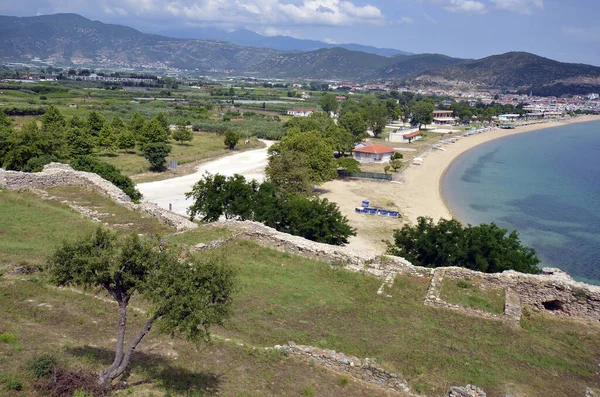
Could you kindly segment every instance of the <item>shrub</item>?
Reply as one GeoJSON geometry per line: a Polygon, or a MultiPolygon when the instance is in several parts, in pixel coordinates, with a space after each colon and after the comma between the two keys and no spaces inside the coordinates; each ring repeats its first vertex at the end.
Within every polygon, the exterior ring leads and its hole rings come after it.
{"type": "Polygon", "coordinates": [[[493,223],[463,227],[457,220],[440,219],[436,225],[431,218],[419,217],[416,225],[405,225],[400,229],[394,230],[394,243],[388,243],[388,253],[404,257],[415,265],[430,267],[459,266],[482,272],[492,273],[507,270],[514,270],[526,273],[539,273],[538,266],[539,260],[534,249],[522,245],[516,231],[509,233],[506,229],[502,229],[493,223]]]}
{"type": "Polygon", "coordinates": [[[39,356],[30,362],[29,367],[31,371],[35,378],[39,379],[48,377],[53,371],[57,364],[57,359],[53,356],[49,354],[44,354],[39,356]]]}
{"type": "Polygon", "coordinates": [[[139,202],[143,195],[136,189],[132,180],[128,177],[122,174],[118,168],[111,164],[103,162],[91,156],[81,156],[76,158],[70,163],[73,168],[77,170],[95,173],[117,186],[135,202],[139,202]]]}
{"type": "Polygon", "coordinates": [[[22,383],[16,375],[12,374],[1,373],[3,374],[0,377],[0,381],[4,386],[4,388],[8,391],[21,391],[23,386],[22,383]]]}
{"type": "Polygon", "coordinates": [[[15,344],[19,341],[18,340],[17,336],[9,333],[1,333],[0,336],[0,342],[10,344],[15,344]]]}
{"type": "Polygon", "coordinates": [[[44,166],[50,163],[56,161],[60,160],[54,155],[45,154],[38,157],[31,158],[22,169],[22,171],[27,172],[41,172],[44,166]]]}

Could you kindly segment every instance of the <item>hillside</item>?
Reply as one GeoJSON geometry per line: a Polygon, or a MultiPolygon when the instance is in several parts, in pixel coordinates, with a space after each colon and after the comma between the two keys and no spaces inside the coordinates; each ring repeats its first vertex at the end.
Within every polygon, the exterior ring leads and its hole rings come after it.
{"type": "Polygon", "coordinates": [[[216,69],[240,71],[244,68],[250,68],[273,53],[274,50],[240,47],[230,43],[204,40],[177,39],[143,33],[129,27],[107,24],[90,20],[75,14],[57,14],[37,17],[0,17],[0,60],[15,60],[30,59],[35,57],[51,60],[58,63],[67,63],[110,66],[140,66],[190,68],[205,71],[216,69]]]}
{"type": "MultiPolygon", "coordinates": [[[[353,51],[357,51],[384,56],[407,55],[412,55],[411,53],[391,48],[381,48],[353,43],[341,44],[332,44],[316,40],[300,39],[282,35],[270,36],[264,36],[249,30],[242,29],[229,32],[216,29],[205,28],[194,31],[194,38],[198,38],[210,40],[226,41],[237,45],[264,48],[287,52],[292,51],[301,52],[338,47],[353,51]]],[[[180,37],[176,32],[169,36],[180,37]]]]}
{"type": "Polygon", "coordinates": [[[596,90],[600,87],[600,68],[590,65],[563,63],[546,58],[523,52],[510,52],[460,64],[449,66],[439,69],[425,71],[413,81],[426,84],[447,85],[464,85],[482,88],[512,89],[526,92],[532,91],[536,94],[587,93],[596,90]]]}
{"type": "MultiPolygon", "coordinates": [[[[76,14],[56,14],[36,17],[0,17],[0,60],[15,61],[37,58],[47,59],[57,63],[107,67],[129,66],[142,67],[171,67],[196,70],[200,72],[224,72],[266,77],[277,77],[362,80],[360,79],[402,78],[415,75],[429,68],[453,64],[462,60],[438,55],[396,55],[392,57],[334,47],[304,52],[282,52],[262,47],[271,46],[264,39],[280,43],[277,48],[294,48],[295,39],[283,37],[268,38],[249,32],[232,32],[226,38],[239,42],[241,36],[245,36],[245,42],[257,47],[242,47],[230,42],[192,39],[179,39],[143,33],[128,27],[92,21],[76,14]]],[[[306,49],[320,46],[319,42],[303,42],[297,49],[306,49]]],[[[348,45],[349,48],[373,50],[359,45],[348,45]]],[[[391,50],[382,52],[388,56],[395,53],[391,50]]]]}
{"type": "MultiPolygon", "coordinates": [[[[457,279],[444,277],[442,298],[461,304],[470,300],[490,304],[488,318],[473,317],[462,312],[423,304],[431,285],[430,274],[398,274],[382,295],[377,293],[383,280],[366,273],[344,269],[342,263],[311,259],[310,249],[297,254],[270,249],[267,236],[243,238],[244,223],[219,223],[176,234],[154,220],[118,206],[105,197],[80,187],[49,188],[45,200],[30,192],[2,190],[0,197],[0,217],[10,220],[0,232],[0,325],[1,383],[14,378],[23,381],[23,392],[0,389],[5,396],[33,395],[27,362],[42,352],[57,357],[62,365],[98,371],[112,362],[114,305],[73,289],[52,289],[44,273],[34,271],[61,241],[92,231],[98,224],[70,209],[65,203],[77,204],[78,208],[95,208],[102,222],[115,229],[140,233],[161,232],[166,243],[187,246],[222,241],[200,255],[213,256],[238,270],[240,290],[236,293],[234,315],[221,327],[214,327],[214,344],[191,345],[178,338],[170,339],[152,331],[134,356],[127,394],[138,395],[225,395],[260,395],[379,396],[402,395],[376,387],[366,370],[360,377],[348,371],[326,370],[321,355],[305,361],[296,355],[264,349],[292,341],[329,350],[349,355],[343,366],[369,356],[407,382],[416,393],[437,396],[444,395],[450,385],[478,384],[490,395],[583,395],[586,387],[596,388],[597,357],[600,353],[598,324],[549,315],[532,307],[525,308],[518,329],[493,317],[494,310],[503,310],[505,296],[489,286],[484,289],[475,286],[484,281],[471,278],[472,287],[463,288],[457,279]],[[26,262],[33,274],[21,273],[26,262]]],[[[142,312],[130,319],[134,329],[142,326],[145,317],[142,312]]],[[[131,304],[143,308],[147,303],[135,296],[131,304]]],[[[259,236],[257,227],[249,225],[251,235],[259,236]]]]}
{"type": "MultiPolygon", "coordinates": [[[[559,62],[524,52],[513,52],[470,61],[437,54],[426,54],[385,56],[347,49],[374,50],[366,47],[352,45],[301,52],[285,52],[263,47],[293,48],[298,42],[283,36],[267,38],[248,31],[232,32],[230,39],[239,42],[241,36],[245,36],[245,42],[256,47],[245,47],[226,41],[175,38],[143,33],[132,28],[92,21],[76,14],[57,14],[33,17],[18,17],[0,16],[0,62],[23,61],[39,58],[51,61],[58,65],[113,68],[118,67],[175,68],[193,70],[202,74],[213,73],[261,77],[354,80],[405,80],[418,85],[494,89],[510,89],[539,94],[588,93],[600,90],[600,67],[559,62]]],[[[302,43],[297,49],[307,49],[319,43],[302,43]]],[[[387,50],[379,53],[389,55],[393,53],[387,50]]]]}

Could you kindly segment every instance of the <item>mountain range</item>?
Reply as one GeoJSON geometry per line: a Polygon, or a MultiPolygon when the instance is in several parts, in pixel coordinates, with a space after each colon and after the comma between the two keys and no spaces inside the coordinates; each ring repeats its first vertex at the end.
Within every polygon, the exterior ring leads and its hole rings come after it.
{"type": "Polygon", "coordinates": [[[388,48],[381,48],[353,43],[341,44],[326,43],[321,41],[304,39],[299,39],[288,36],[279,35],[271,36],[265,36],[249,30],[242,29],[229,32],[224,30],[209,28],[199,28],[192,31],[186,30],[181,31],[175,29],[164,32],[165,35],[172,37],[192,38],[209,40],[224,41],[230,42],[237,45],[272,49],[287,52],[302,52],[335,47],[343,48],[348,50],[364,52],[383,56],[406,55],[412,55],[412,53],[396,49],[388,48]]]}
{"type": "Polygon", "coordinates": [[[370,47],[371,52],[360,51],[339,47],[328,47],[326,43],[293,39],[282,36],[271,38],[239,31],[230,33],[228,41],[168,37],[144,33],[129,27],[93,21],[76,14],[56,14],[34,17],[0,16],[0,62],[20,61],[38,58],[51,61],[58,65],[82,65],[106,69],[122,67],[173,68],[192,70],[200,74],[218,73],[241,76],[363,81],[389,80],[404,81],[414,85],[496,89],[510,89],[547,94],[568,93],[588,93],[600,90],[600,67],[578,64],[562,63],[527,53],[515,52],[474,60],[459,59],[439,54],[413,54],[385,52],[399,50],[374,49],[370,47]],[[241,35],[250,46],[238,45],[241,35]],[[313,46],[322,47],[311,51],[301,50],[313,46]],[[297,51],[281,51],[295,46],[297,51]]]}

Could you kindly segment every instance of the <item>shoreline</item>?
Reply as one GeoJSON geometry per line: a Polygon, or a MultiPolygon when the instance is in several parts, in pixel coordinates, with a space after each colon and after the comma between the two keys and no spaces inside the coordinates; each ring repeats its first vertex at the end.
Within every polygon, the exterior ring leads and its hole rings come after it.
{"type": "Polygon", "coordinates": [[[448,169],[459,156],[471,149],[487,142],[509,136],[579,123],[600,121],[600,116],[581,116],[567,120],[537,123],[518,127],[513,130],[499,129],[465,137],[461,135],[457,142],[444,145],[445,151],[428,149],[420,156],[423,160],[421,165],[410,165],[404,172],[404,182],[397,190],[397,199],[405,204],[403,213],[411,223],[416,223],[418,216],[429,216],[436,222],[441,218],[450,219],[456,219],[448,207],[442,193],[442,181],[448,169]]]}

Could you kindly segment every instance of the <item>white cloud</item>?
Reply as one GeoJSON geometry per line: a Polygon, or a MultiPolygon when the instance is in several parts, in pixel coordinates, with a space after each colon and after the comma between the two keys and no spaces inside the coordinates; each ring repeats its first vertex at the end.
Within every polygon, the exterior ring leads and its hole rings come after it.
{"type": "Polygon", "coordinates": [[[284,3],[279,0],[175,0],[164,5],[164,10],[172,15],[198,21],[226,21],[244,23],[275,25],[321,25],[326,26],[349,25],[355,23],[376,23],[386,20],[380,9],[372,5],[359,6],[350,1],[340,0],[304,0],[288,3],[284,3]]]}
{"type": "Polygon", "coordinates": [[[423,13],[425,17],[431,24],[436,25],[437,25],[437,21],[436,19],[432,17],[428,14],[424,12],[425,13],[423,13]]]}
{"type": "Polygon", "coordinates": [[[398,21],[397,19],[397,23],[402,24],[413,24],[415,23],[414,19],[413,19],[409,17],[401,17],[398,21]]]}
{"type": "Polygon", "coordinates": [[[544,5],[543,0],[489,0],[499,9],[509,11],[522,14],[532,14],[535,9],[543,9],[544,5]]]}
{"type": "Polygon", "coordinates": [[[448,4],[443,7],[448,11],[458,13],[485,13],[487,10],[486,5],[482,2],[470,0],[450,0],[448,4]]]}

